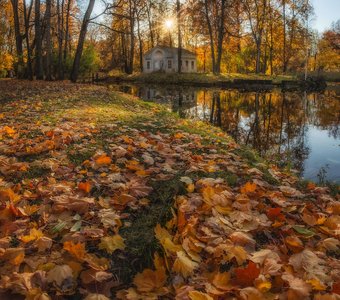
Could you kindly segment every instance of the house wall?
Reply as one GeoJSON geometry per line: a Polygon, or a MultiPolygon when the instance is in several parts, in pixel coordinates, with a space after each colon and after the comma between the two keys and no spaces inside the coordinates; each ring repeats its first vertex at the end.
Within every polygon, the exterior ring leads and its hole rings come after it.
{"type": "MultiPolygon", "coordinates": [[[[168,73],[178,72],[178,59],[177,55],[174,57],[166,57],[167,53],[166,53],[161,49],[155,49],[151,54],[143,58],[143,72],[146,73],[161,71],[168,73]]],[[[182,73],[190,73],[197,72],[197,62],[196,57],[188,56],[182,56],[182,73]]]]}

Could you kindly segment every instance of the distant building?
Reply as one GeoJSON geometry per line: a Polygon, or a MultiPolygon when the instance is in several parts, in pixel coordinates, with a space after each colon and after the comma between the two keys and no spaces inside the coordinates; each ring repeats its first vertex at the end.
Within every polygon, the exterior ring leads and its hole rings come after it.
{"type": "MultiPolygon", "coordinates": [[[[162,71],[167,73],[176,72],[178,71],[178,48],[161,46],[156,46],[144,54],[143,59],[143,72],[148,73],[162,71]]],[[[196,54],[185,49],[182,49],[182,64],[181,71],[184,73],[190,73],[197,72],[197,67],[196,54]]]]}

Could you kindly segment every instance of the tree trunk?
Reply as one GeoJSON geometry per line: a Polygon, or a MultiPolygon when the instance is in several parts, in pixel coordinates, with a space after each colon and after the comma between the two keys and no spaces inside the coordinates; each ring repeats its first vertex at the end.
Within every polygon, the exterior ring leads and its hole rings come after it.
{"type": "Polygon", "coordinates": [[[208,27],[209,34],[210,40],[211,55],[212,61],[212,70],[215,75],[216,71],[215,54],[213,35],[212,28],[212,27],[209,16],[208,1],[209,0],[205,0],[204,5],[205,3],[205,12],[206,20],[208,27]]]}
{"type": "Polygon", "coordinates": [[[283,73],[285,74],[287,69],[286,54],[286,0],[282,0],[283,4],[283,73]]]}
{"type": "MultiPolygon", "coordinates": [[[[68,0],[66,14],[65,34],[64,55],[63,53],[64,65],[65,65],[67,57],[68,48],[70,43],[69,22],[70,16],[71,5],[71,1],[73,0],[68,0]]],[[[63,31],[64,23],[64,18],[62,17],[62,24],[61,26],[63,31]]],[[[62,0],[62,15],[63,17],[63,14],[64,0],[62,0]]]]}
{"type": "Polygon", "coordinates": [[[223,43],[225,28],[224,29],[225,15],[225,8],[226,0],[222,0],[221,3],[221,14],[219,20],[218,39],[217,51],[217,55],[216,70],[215,70],[217,74],[220,74],[221,70],[221,63],[223,47],[223,43]]]}
{"type": "Polygon", "coordinates": [[[83,19],[80,32],[76,51],[72,69],[71,76],[70,78],[72,82],[76,82],[78,77],[79,73],[80,62],[83,50],[83,48],[87,31],[89,20],[90,22],[90,18],[95,2],[95,0],[89,0],[89,4],[83,19]]]}
{"type": "Polygon", "coordinates": [[[52,72],[51,68],[52,62],[52,52],[51,33],[51,0],[46,0],[46,10],[45,14],[46,24],[46,77],[45,79],[49,81],[52,80],[52,72]]]}
{"type": "Polygon", "coordinates": [[[135,36],[134,32],[135,22],[135,12],[136,8],[135,4],[133,0],[129,0],[130,18],[130,51],[128,69],[128,74],[132,74],[133,72],[134,62],[135,42],[135,36]]]}
{"type": "Polygon", "coordinates": [[[152,23],[151,18],[151,11],[150,2],[149,0],[146,6],[146,8],[148,23],[150,35],[151,47],[153,48],[155,46],[154,39],[154,35],[152,23]]]}
{"type": "Polygon", "coordinates": [[[143,41],[141,36],[140,27],[140,20],[138,15],[137,17],[137,27],[139,43],[139,55],[140,67],[140,71],[143,72],[143,41]]]}
{"type": "Polygon", "coordinates": [[[182,45],[181,28],[181,10],[180,12],[181,7],[180,0],[177,0],[176,3],[177,18],[178,36],[178,73],[181,73],[182,71],[182,45]]]}
{"type": "Polygon", "coordinates": [[[256,43],[256,72],[257,74],[261,72],[261,40],[257,40],[256,43]]]}
{"type": "Polygon", "coordinates": [[[27,13],[26,2],[27,1],[23,0],[23,8],[24,15],[25,33],[26,40],[27,54],[27,77],[29,80],[33,80],[32,58],[31,51],[29,35],[29,22],[33,4],[33,0],[31,0],[29,10],[27,13]]]}
{"type": "Polygon", "coordinates": [[[40,10],[40,0],[35,0],[35,55],[35,74],[37,79],[43,79],[43,70],[42,51],[42,33],[41,29],[40,10]]]}
{"type": "Polygon", "coordinates": [[[63,54],[63,30],[62,26],[63,20],[63,8],[64,0],[63,0],[61,4],[62,8],[60,10],[60,0],[57,0],[57,27],[58,47],[58,79],[63,81],[64,77],[64,73],[63,54]]]}
{"type": "Polygon", "coordinates": [[[12,8],[13,8],[14,28],[15,34],[16,48],[18,63],[16,69],[16,73],[18,78],[22,78],[23,74],[23,57],[22,36],[20,32],[19,12],[18,1],[19,0],[11,0],[12,8]]]}

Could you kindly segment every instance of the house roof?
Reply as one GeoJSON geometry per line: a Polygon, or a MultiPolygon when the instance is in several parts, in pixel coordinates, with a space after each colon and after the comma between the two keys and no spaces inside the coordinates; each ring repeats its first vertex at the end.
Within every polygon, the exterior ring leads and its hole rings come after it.
{"type": "MultiPolygon", "coordinates": [[[[152,54],[154,50],[159,49],[163,51],[164,51],[164,53],[165,57],[169,58],[170,57],[175,57],[178,53],[178,48],[176,47],[158,46],[155,47],[150,49],[144,54],[144,58],[149,59],[147,58],[151,58],[151,54],[152,54]]],[[[186,49],[182,48],[182,56],[187,57],[192,57],[196,58],[196,54],[186,49]]]]}

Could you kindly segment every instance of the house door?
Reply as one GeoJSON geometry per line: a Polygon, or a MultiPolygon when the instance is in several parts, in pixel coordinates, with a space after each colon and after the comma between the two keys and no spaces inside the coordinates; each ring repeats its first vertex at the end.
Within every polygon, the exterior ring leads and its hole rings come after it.
{"type": "Polygon", "coordinates": [[[159,50],[154,53],[154,71],[158,71],[162,69],[163,67],[163,53],[159,50]]]}

